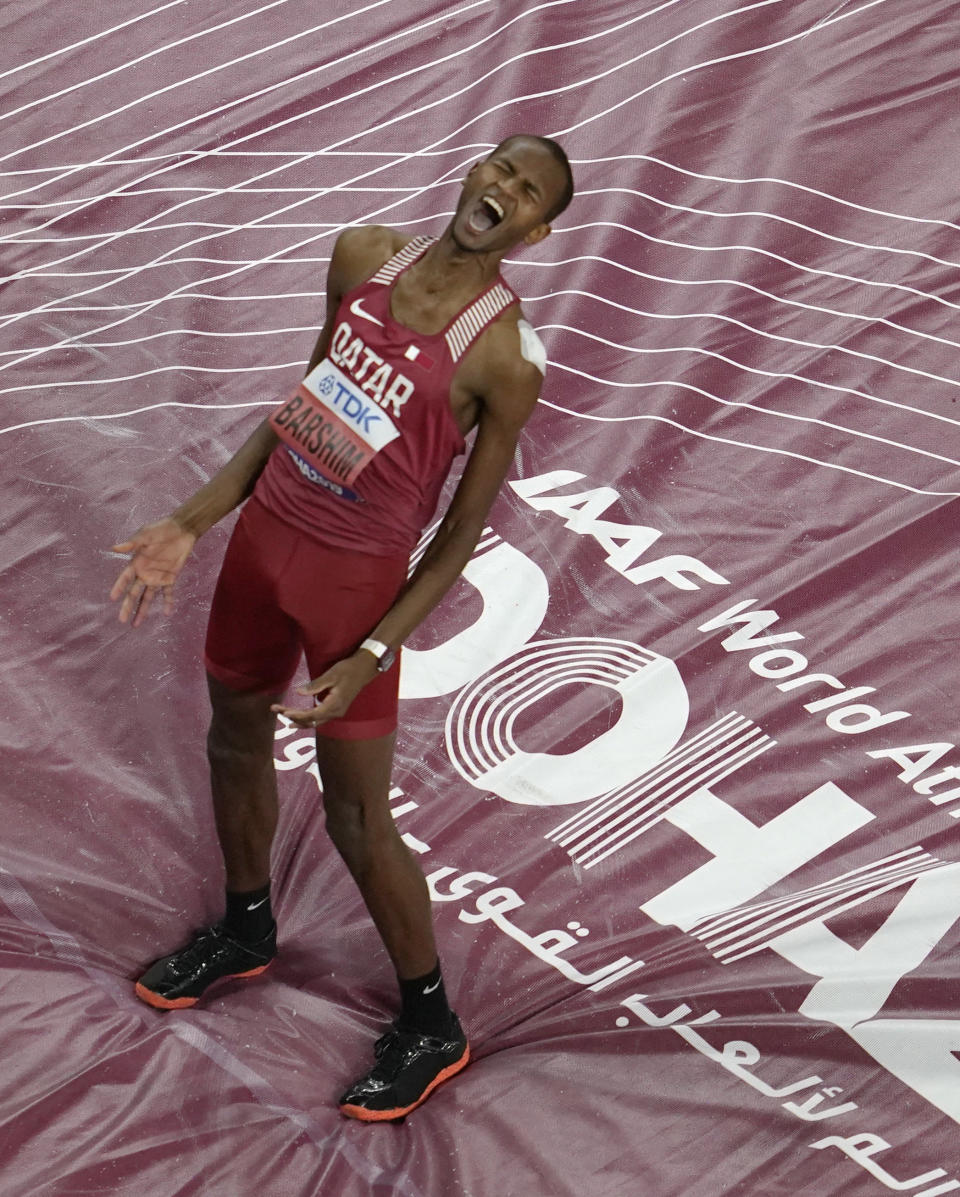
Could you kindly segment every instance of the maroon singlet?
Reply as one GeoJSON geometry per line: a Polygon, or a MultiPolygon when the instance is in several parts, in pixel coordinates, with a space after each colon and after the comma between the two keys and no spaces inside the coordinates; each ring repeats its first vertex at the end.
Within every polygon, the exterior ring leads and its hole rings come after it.
{"type": "Polygon", "coordinates": [[[256,498],[279,518],[327,546],[385,556],[409,554],[434,511],[452,461],[466,447],[450,408],[450,384],[461,359],[482,331],[518,298],[500,278],[434,336],[416,332],[395,321],[390,314],[392,287],[399,275],[423,255],[433,239],[415,238],[366,281],[346,294],[340,303],[328,354],[270,419],[282,443],[274,450],[256,487],[256,498]]]}

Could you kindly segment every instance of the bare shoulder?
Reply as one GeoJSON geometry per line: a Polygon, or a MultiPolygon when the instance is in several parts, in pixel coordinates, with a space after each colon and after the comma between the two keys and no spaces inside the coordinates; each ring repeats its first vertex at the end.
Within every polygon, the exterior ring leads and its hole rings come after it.
{"type": "Polygon", "coordinates": [[[330,272],[336,277],[341,293],[349,290],[369,278],[385,262],[411,240],[411,234],[384,226],[359,226],[346,229],[338,236],[331,259],[330,272]]]}
{"type": "Polygon", "coordinates": [[[525,344],[525,326],[542,352],[539,340],[515,305],[486,329],[470,349],[461,363],[456,376],[458,390],[470,396],[473,404],[472,422],[500,428],[514,437],[530,416],[537,402],[543,380],[543,362],[537,363],[538,354],[525,344]]]}
{"type": "Polygon", "coordinates": [[[487,329],[476,345],[475,361],[471,363],[486,382],[479,391],[488,401],[497,395],[508,394],[524,397],[531,406],[539,393],[546,367],[545,352],[539,338],[518,305],[514,305],[487,329]]]}

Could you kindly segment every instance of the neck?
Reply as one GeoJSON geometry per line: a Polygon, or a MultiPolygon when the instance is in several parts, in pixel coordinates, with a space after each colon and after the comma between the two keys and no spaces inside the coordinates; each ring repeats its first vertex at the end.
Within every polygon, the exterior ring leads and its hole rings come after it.
{"type": "Polygon", "coordinates": [[[493,281],[499,273],[503,253],[478,253],[463,248],[459,245],[448,227],[428,250],[418,264],[421,282],[427,289],[474,288],[483,289],[493,281]]]}

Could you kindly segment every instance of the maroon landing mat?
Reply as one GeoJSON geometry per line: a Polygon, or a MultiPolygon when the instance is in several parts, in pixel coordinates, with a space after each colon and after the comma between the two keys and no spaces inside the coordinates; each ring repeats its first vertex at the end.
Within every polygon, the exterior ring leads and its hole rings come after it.
{"type": "Polygon", "coordinates": [[[939,1194],[960,1191],[959,753],[955,745],[960,386],[958,375],[957,14],[949,0],[663,0],[273,2],[59,5],[17,0],[0,11],[3,258],[0,443],[5,453],[0,997],[4,1049],[0,1155],[3,1195],[558,1197],[939,1194]],[[171,617],[124,629],[105,598],[118,566],[108,547],[205,481],[298,380],[323,314],[323,278],[335,234],[351,222],[439,232],[470,164],[517,129],[558,136],[573,159],[579,194],[551,237],[506,265],[551,359],[543,395],[480,545],[456,588],[406,651],[394,815],[430,880],[448,984],[472,1037],[476,1062],[401,1126],[369,1127],[343,1121],[333,1103],[394,1009],[392,970],[326,835],[308,736],[282,726],[275,749],[283,804],[275,867],[283,952],[263,979],[223,987],[195,1009],[162,1016],[133,998],[132,977],[218,911],[222,879],[206,793],[201,645],[207,604],[231,521],[200,543],[171,617]]]}

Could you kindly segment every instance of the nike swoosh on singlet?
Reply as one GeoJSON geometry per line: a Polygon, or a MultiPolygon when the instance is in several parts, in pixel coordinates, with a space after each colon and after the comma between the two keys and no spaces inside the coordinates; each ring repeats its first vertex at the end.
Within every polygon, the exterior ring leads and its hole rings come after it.
{"type": "Polygon", "coordinates": [[[360,298],[353,300],[349,308],[351,313],[384,328],[383,322],[369,313],[362,307],[360,298]]]}

